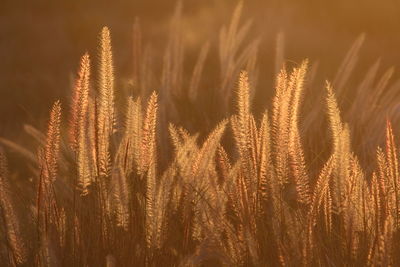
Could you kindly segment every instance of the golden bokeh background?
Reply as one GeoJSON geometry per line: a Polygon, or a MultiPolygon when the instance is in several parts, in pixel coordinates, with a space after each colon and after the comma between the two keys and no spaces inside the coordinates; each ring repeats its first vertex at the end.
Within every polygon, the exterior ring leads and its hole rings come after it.
{"type": "MultiPolygon", "coordinates": [[[[129,80],[132,69],[132,25],[136,18],[140,18],[144,43],[151,43],[160,61],[168,33],[168,24],[175,8],[175,1],[160,0],[156,1],[66,1],[1,1],[0,6],[0,100],[0,135],[13,136],[18,133],[23,122],[36,125],[47,116],[49,106],[56,99],[60,98],[65,102],[69,94],[73,75],[77,69],[80,56],[86,51],[95,56],[98,39],[98,34],[102,26],[108,25],[112,32],[116,70],[119,85],[124,80],[129,80]]],[[[380,56],[382,69],[392,65],[397,67],[400,60],[400,2],[395,0],[374,1],[370,0],[358,1],[339,0],[335,1],[300,0],[284,1],[276,0],[268,1],[254,0],[244,2],[244,9],[241,21],[252,20],[250,37],[260,37],[259,56],[259,87],[271,87],[274,73],[275,40],[279,31],[285,33],[285,58],[296,63],[307,57],[313,62],[318,62],[319,79],[332,79],[346,53],[354,40],[362,33],[367,34],[358,65],[351,79],[357,82],[372,63],[380,56]]],[[[185,51],[185,65],[192,66],[203,43],[210,41],[212,45],[211,55],[216,55],[219,30],[224,24],[228,24],[233,10],[238,2],[233,0],[184,0],[183,5],[183,16],[185,51]]],[[[206,67],[205,72],[212,76],[216,69],[206,67]]],[[[191,67],[184,71],[191,72],[191,67]]]]}

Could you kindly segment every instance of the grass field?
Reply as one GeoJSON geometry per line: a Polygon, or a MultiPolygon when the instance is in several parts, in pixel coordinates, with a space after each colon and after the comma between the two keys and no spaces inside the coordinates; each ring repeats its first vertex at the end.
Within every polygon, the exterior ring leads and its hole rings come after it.
{"type": "MultiPolygon", "coordinates": [[[[290,31],[280,30],[275,33],[267,53],[263,36],[255,33],[260,27],[260,20],[246,20],[246,2],[239,2],[215,34],[216,40],[203,40],[204,30],[186,16],[180,1],[176,6],[169,24],[159,28],[167,33],[163,43],[148,44],[141,20],[134,18],[130,33],[132,37],[128,72],[116,67],[115,55],[122,46],[114,41],[112,28],[100,28],[97,48],[83,52],[70,86],[49,108],[46,121],[39,116],[45,100],[27,122],[16,120],[20,125],[8,129],[0,141],[0,262],[7,266],[398,266],[400,261],[400,178],[398,145],[400,85],[397,72],[384,57],[367,64],[361,51],[369,36],[361,32],[352,36],[352,42],[341,51],[342,59],[324,63],[315,58],[318,53],[297,60],[302,54],[290,57],[290,31]]],[[[321,40],[321,51],[326,48],[321,40]]]]}

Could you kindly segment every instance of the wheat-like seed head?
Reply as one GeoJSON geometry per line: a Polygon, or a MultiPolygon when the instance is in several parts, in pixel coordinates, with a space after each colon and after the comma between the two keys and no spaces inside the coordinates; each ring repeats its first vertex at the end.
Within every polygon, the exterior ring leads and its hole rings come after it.
{"type": "Polygon", "coordinates": [[[70,118],[69,135],[72,148],[75,150],[77,149],[79,141],[79,137],[81,129],[84,128],[84,121],[87,110],[89,93],[90,71],[90,59],[88,54],[86,53],[81,59],[80,67],[75,85],[73,89],[72,101],[71,105],[70,118]]]}
{"type": "Polygon", "coordinates": [[[48,124],[48,128],[46,138],[46,142],[44,150],[44,157],[41,163],[44,170],[44,174],[48,182],[53,182],[56,178],[57,174],[58,164],[60,145],[60,139],[61,109],[61,105],[60,101],[56,101],[53,106],[50,113],[50,119],[48,124]]]}
{"type": "Polygon", "coordinates": [[[100,57],[99,76],[98,85],[99,89],[98,94],[98,103],[97,125],[98,147],[99,167],[100,171],[103,176],[108,176],[110,169],[110,137],[114,131],[115,120],[114,93],[114,71],[111,41],[109,28],[105,27],[102,30],[100,40],[100,57]]]}

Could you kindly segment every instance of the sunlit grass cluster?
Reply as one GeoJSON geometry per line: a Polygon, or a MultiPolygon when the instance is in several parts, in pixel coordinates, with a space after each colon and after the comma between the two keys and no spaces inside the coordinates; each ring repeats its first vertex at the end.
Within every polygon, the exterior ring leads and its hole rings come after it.
{"type": "MultiPolygon", "coordinates": [[[[27,193],[29,205],[19,205],[4,150],[0,150],[0,186],[1,228],[0,262],[14,266],[235,266],[399,266],[400,194],[398,149],[391,125],[387,120],[384,146],[374,148],[369,168],[365,170],[353,148],[351,126],[344,121],[335,92],[343,87],[354,64],[354,58],[360,39],[354,45],[332,85],[328,81],[321,90],[321,109],[317,117],[327,122],[328,150],[320,156],[317,139],[311,152],[310,140],[305,141],[301,111],[305,98],[311,97],[304,91],[313,71],[307,59],[293,68],[286,67],[278,55],[274,97],[263,114],[252,114],[252,102],[257,74],[256,67],[257,41],[251,42],[241,53],[237,52],[249,26],[239,27],[240,5],[234,13],[231,24],[221,31],[220,53],[221,73],[220,92],[222,110],[227,111],[232,99],[235,108],[209,132],[193,133],[181,126],[168,121],[169,117],[179,118],[179,109],[174,104],[174,99],[185,93],[188,101],[195,102],[201,92],[200,85],[209,43],[202,48],[187,87],[183,86],[180,34],[172,34],[165,56],[161,79],[162,90],[156,92],[147,87],[152,78],[145,59],[134,65],[133,93],[116,104],[118,93],[116,89],[110,32],[106,27],[101,32],[97,71],[93,76],[92,58],[86,53],[82,58],[68,106],[56,101],[50,111],[47,130],[44,135],[30,125],[25,130],[40,143],[38,151],[32,152],[8,140],[1,139],[1,143],[11,151],[18,151],[28,162],[34,177],[27,193]]],[[[390,71],[377,83],[380,91],[387,87],[390,71]]],[[[135,25],[135,37],[139,40],[139,28],[135,25]]],[[[178,23],[179,7],[173,23],[178,23]]]]}

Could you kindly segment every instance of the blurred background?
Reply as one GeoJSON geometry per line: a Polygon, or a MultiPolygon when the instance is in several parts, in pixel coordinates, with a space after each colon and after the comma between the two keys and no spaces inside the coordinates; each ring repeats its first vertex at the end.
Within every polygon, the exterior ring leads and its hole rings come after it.
{"type": "MultiPolygon", "coordinates": [[[[117,80],[117,89],[124,86],[123,82],[131,79],[133,61],[132,44],[132,30],[135,19],[140,18],[143,44],[152,44],[153,51],[162,51],[154,56],[154,62],[161,64],[164,45],[169,33],[169,23],[175,8],[175,1],[158,0],[70,1],[15,1],[1,0],[0,5],[0,135],[17,140],[24,122],[43,129],[51,103],[58,99],[67,105],[71,85],[78,66],[81,55],[87,51],[96,59],[99,32],[105,24],[111,28],[117,80]]],[[[362,32],[367,36],[360,52],[360,58],[351,79],[355,83],[360,82],[366,71],[377,59],[381,58],[380,67],[384,70],[390,66],[398,66],[400,62],[400,1],[396,0],[352,0],[321,1],[317,0],[253,0],[244,2],[241,22],[252,20],[248,37],[260,38],[258,62],[259,70],[258,90],[272,90],[277,33],[284,32],[284,55],[287,60],[296,64],[306,57],[313,63],[318,62],[318,76],[321,81],[334,78],[342,61],[352,44],[362,32]]],[[[238,2],[234,0],[184,0],[182,13],[183,37],[185,48],[185,64],[184,75],[191,72],[199,51],[204,43],[209,41],[211,45],[208,64],[212,67],[205,67],[204,77],[213,77],[213,55],[217,54],[219,29],[229,23],[234,9],[238,2]]],[[[219,85],[212,82],[206,85],[215,88],[219,85]]],[[[399,77],[396,70],[394,76],[399,77]]]]}

